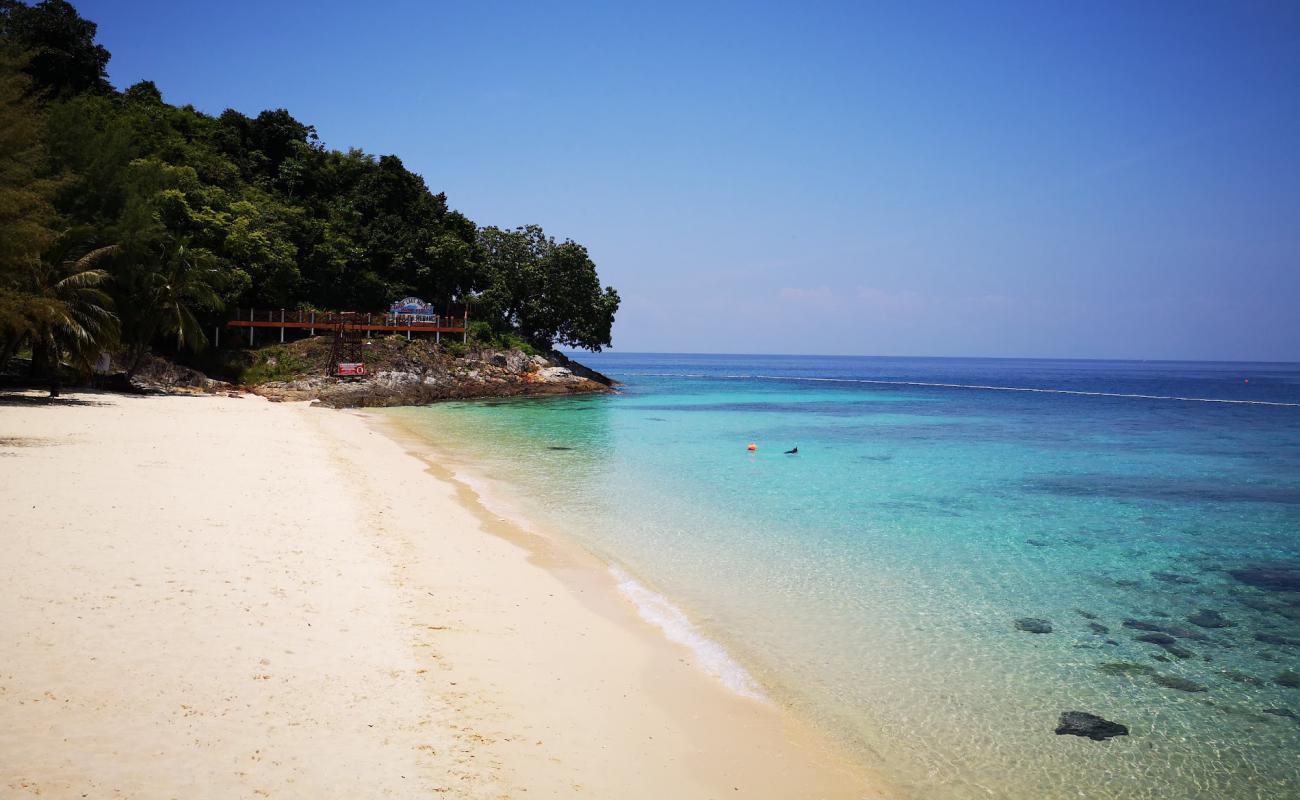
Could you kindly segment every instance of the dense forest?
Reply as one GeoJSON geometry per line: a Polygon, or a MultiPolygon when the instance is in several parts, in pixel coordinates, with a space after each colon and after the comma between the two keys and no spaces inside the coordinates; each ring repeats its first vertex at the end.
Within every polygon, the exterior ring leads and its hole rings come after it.
{"type": "Polygon", "coordinates": [[[30,351],[32,372],[47,375],[62,365],[84,371],[107,351],[130,372],[150,349],[167,353],[199,350],[207,344],[205,333],[234,306],[376,310],[405,295],[470,306],[474,335],[484,340],[519,339],[538,347],[571,346],[597,350],[609,345],[619,295],[599,282],[594,264],[582,244],[550,238],[538,226],[510,229],[477,226],[394,156],[332,150],[321,144],[313,127],[276,108],[252,116],[230,109],[215,117],[166,102],[150,80],[117,92],[105,76],[110,53],[95,41],[97,28],[65,0],[44,0],[36,4],[0,0],[0,368],[17,353],[30,351]]]}

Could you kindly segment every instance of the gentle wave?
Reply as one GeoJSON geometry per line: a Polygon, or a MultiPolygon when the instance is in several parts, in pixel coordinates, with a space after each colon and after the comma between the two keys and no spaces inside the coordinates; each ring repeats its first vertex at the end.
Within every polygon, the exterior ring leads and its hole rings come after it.
{"type": "MultiPolygon", "coordinates": [[[[609,569],[616,581],[619,591],[631,601],[643,619],[662,630],[669,640],[686,647],[694,653],[698,663],[706,672],[720,680],[727,688],[739,695],[761,701],[767,699],[752,676],[717,643],[703,635],[684,613],[666,598],[643,585],[617,566],[610,565],[609,569]]],[[[462,470],[452,470],[453,479],[469,487],[477,496],[479,502],[487,511],[529,533],[542,535],[528,518],[494,488],[489,480],[462,470]]]]}
{"type": "Polygon", "coordinates": [[[661,629],[669,640],[687,647],[695,654],[698,663],[705,671],[719,679],[727,688],[739,695],[761,701],[767,700],[756,681],[745,668],[732,659],[722,646],[703,635],[682,611],[661,595],[649,589],[618,567],[611,565],[609,569],[616,581],[619,589],[634,605],[643,619],[661,629]]]}
{"type": "Polygon", "coordinates": [[[728,380],[774,380],[886,385],[1016,392],[1056,394],[1080,396],[1229,404],[1300,408],[1300,403],[1274,401],[1225,399],[1153,395],[1133,393],[1118,393],[1050,388],[1039,388],[892,380],[839,378],[796,376],[746,375],[713,375],[701,373],[646,373],[629,373],[654,377],[698,378],[728,380]]]}

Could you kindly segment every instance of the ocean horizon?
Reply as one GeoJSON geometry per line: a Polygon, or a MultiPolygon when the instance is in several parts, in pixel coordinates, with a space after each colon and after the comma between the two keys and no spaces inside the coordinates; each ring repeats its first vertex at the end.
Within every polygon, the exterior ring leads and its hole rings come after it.
{"type": "Polygon", "coordinates": [[[790,707],[824,729],[906,798],[1270,798],[1300,795],[1300,659],[1300,365],[1271,362],[1202,362],[601,353],[578,358],[622,383],[617,395],[446,403],[384,411],[445,455],[449,468],[498,514],[574,539],[605,560],[642,615],[695,653],[695,662],[737,693],[790,707]],[[1055,734],[1061,713],[1081,710],[1127,726],[1129,734],[1104,741],[1055,734]]]}

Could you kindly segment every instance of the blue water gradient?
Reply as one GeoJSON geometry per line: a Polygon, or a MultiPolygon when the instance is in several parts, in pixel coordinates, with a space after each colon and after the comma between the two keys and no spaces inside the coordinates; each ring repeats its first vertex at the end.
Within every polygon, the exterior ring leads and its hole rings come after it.
{"type": "Polygon", "coordinates": [[[1275,798],[1300,796],[1300,669],[1300,365],[1000,360],[602,354],[582,359],[624,383],[618,396],[444,404],[389,413],[511,492],[540,524],[568,533],[679,604],[755,676],[765,692],[809,716],[890,778],[900,796],[919,798],[1275,798]],[[1065,710],[1085,710],[1128,725],[1131,735],[1101,742],[1053,733],[1065,710]],[[1048,619],[1051,633],[1025,633],[1015,619],[1048,619]]]}

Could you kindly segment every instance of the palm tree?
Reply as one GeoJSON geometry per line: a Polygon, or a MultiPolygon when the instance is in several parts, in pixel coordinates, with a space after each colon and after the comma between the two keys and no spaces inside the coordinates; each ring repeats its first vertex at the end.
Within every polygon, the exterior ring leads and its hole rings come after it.
{"type": "Polygon", "coordinates": [[[32,373],[34,377],[49,377],[51,396],[58,396],[60,364],[67,358],[79,372],[87,374],[100,353],[115,344],[119,331],[118,319],[112,310],[112,299],[101,287],[109,281],[109,273],[98,266],[120,251],[116,245],[96,248],[75,259],[65,258],[77,236],[67,231],[51,253],[19,276],[14,287],[0,294],[0,320],[6,343],[0,355],[0,364],[6,363],[24,342],[32,347],[32,373]]]}
{"type": "Polygon", "coordinates": [[[156,260],[134,275],[126,291],[137,310],[132,328],[131,360],[126,373],[129,381],[134,375],[155,336],[162,335],[175,338],[175,349],[197,351],[206,346],[207,340],[196,312],[207,309],[220,309],[224,306],[217,288],[222,284],[223,274],[217,263],[215,255],[203,248],[191,248],[185,242],[173,240],[162,245],[156,260]]]}

